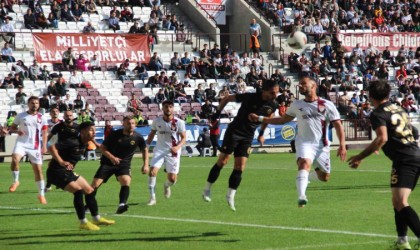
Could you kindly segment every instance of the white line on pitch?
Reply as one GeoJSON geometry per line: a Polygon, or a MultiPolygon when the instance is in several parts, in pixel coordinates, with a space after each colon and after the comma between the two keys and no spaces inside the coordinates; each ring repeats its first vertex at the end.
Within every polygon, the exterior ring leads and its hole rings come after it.
{"type": "MultiPolygon", "coordinates": [[[[340,167],[336,166],[338,167],[332,169],[332,172],[364,172],[383,173],[388,173],[391,171],[389,170],[381,170],[361,169],[356,169],[358,170],[350,169],[337,169],[340,167]]],[[[297,167],[295,166],[291,166],[293,167],[247,167],[247,169],[252,170],[279,170],[296,171],[297,167]]],[[[206,168],[210,169],[211,166],[200,166],[194,165],[196,166],[182,166],[182,168],[206,168]]],[[[232,166],[227,166],[224,168],[232,168],[232,166]]]]}
{"type": "Polygon", "coordinates": [[[331,244],[313,245],[302,245],[298,247],[291,247],[279,248],[271,249],[273,248],[265,249],[266,250],[286,250],[305,249],[309,249],[313,248],[315,249],[331,247],[352,246],[361,245],[380,244],[384,244],[388,242],[389,241],[371,241],[369,242],[361,242],[351,243],[331,244]]]}
{"type": "MultiPolygon", "coordinates": [[[[348,235],[363,236],[369,237],[390,238],[395,238],[395,236],[388,235],[382,234],[368,233],[347,231],[335,230],[312,228],[292,227],[272,225],[250,224],[246,223],[226,222],[205,220],[189,219],[174,218],[162,217],[139,215],[118,215],[112,214],[112,215],[121,217],[136,218],[155,220],[170,221],[181,222],[198,223],[220,225],[243,227],[256,228],[275,229],[293,231],[318,232],[348,235]]],[[[54,209],[32,208],[24,208],[4,206],[0,206],[0,209],[7,210],[22,210],[39,211],[52,212],[69,213],[73,213],[73,211],[67,210],[54,209]]]]}

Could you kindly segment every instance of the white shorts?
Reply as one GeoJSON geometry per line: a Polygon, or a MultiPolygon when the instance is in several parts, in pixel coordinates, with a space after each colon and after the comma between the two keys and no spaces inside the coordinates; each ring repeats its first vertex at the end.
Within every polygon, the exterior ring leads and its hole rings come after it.
{"type": "Polygon", "coordinates": [[[178,152],[177,156],[173,157],[171,153],[159,151],[155,151],[152,159],[150,163],[151,168],[152,167],[161,168],[162,165],[165,164],[165,169],[167,173],[178,174],[179,171],[180,159],[181,152],[178,152]]]}
{"type": "Polygon", "coordinates": [[[28,155],[29,159],[32,164],[35,164],[42,165],[43,161],[42,155],[41,153],[41,149],[31,149],[27,148],[22,145],[18,144],[16,144],[15,148],[14,146],[13,154],[17,154],[21,156],[28,155]]]}
{"type": "Polygon", "coordinates": [[[296,148],[296,157],[297,159],[301,158],[310,159],[314,168],[315,169],[319,168],[322,172],[329,173],[331,172],[330,157],[330,147],[328,146],[309,144],[302,144],[298,145],[297,143],[296,148]]]}

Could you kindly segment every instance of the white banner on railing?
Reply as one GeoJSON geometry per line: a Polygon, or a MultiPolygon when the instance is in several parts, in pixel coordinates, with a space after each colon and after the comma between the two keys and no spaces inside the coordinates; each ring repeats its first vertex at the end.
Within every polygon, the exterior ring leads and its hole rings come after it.
{"type": "Polygon", "coordinates": [[[398,50],[403,44],[405,48],[414,48],[414,52],[417,47],[420,47],[420,33],[411,33],[405,32],[407,33],[338,33],[338,39],[346,49],[350,51],[358,44],[364,49],[367,48],[370,44],[374,47],[382,51],[387,47],[391,50],[398,50]]]}
{"type": "Polygon", "coordinates": [[[201,7],[203,9],[211,16],[213,17],[218,25],[225,25],[226,23],[226,0],[197,0],[197,2],[201,7]]]}

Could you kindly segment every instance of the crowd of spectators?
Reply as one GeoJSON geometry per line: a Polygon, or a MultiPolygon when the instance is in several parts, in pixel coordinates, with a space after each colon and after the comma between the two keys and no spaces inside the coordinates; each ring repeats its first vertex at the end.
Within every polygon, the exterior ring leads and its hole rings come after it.
{"type": "Polygon", "coordinates": [[[402,0],[332,0],[328,1],[314,0],[302,0],[298,1],[290,0],[270,0],[268,1],[253,1],[267,17],[282,29],[288,26],[292,25],[294,29],[284,29],[287,31],[298,30],[319,36],[323,33],[335,33],[341,30],[352,29],[371,30],[376,29],[380,32],[420,32],[420,4],[418,1],[402,0]],[[288,13],[285,12],[288,8],[288,13]]]}

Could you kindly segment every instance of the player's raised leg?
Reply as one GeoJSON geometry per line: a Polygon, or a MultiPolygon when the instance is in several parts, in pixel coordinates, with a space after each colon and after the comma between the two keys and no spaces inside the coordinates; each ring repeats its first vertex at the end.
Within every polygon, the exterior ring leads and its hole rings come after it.
{"type": "Polygon", "coordinates": [[[242,173],[245,169],[245,166],[247,161],[247,157],[235,157],[234,169],[233,170],[230,176],[229,181],[229,186],[226,198],[228,205],[232,211],[236,211],[235,204],[235,198],[236,192],[241,182],[242,178],[242,173]]]}
{"type": "Polygon", "coordinates": [[[217,162],[215,163],[209,172],[206,185],[203,192],[203,197],[204,201],[209,202],[211,201],[211,190],[212,186],[217,180],[223,167],[227,164],[230,157],[230,154],[225,154],[227,153],[220,152],[217,162]]]}

